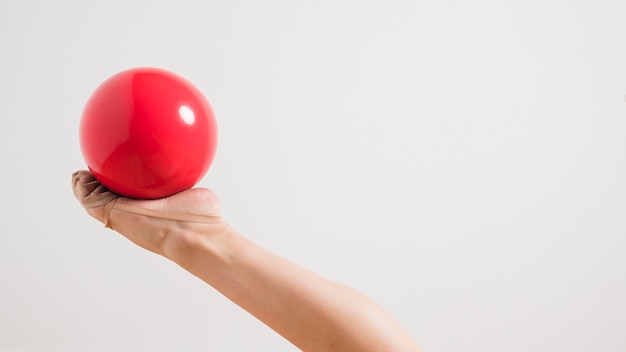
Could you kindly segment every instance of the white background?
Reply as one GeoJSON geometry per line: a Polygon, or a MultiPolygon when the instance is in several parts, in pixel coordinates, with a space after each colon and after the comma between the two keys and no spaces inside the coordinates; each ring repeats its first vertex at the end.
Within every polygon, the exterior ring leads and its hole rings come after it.
{"type": "Polygon", "coordinates": [[[220,127],[218,157],[200,186],[213,188],[221,197],[227,220],[248,238],[331,279],[340,281],[367,293],[399,319],[427,351],[626,351],[626,1],[118,1],[12,1],[0,2],[0,155],[1,159],[0,284],[0,349],[68,350],[295,351],[294,347],[196,278],[166,260],[140,249],[87,216],[70,193],[70,173],[85,168],[78,144],[78,124],[85,101],[98,84],[117,71],[138,66],[156,66],[175,71],[195,83],[212,102],[220,127]]]}

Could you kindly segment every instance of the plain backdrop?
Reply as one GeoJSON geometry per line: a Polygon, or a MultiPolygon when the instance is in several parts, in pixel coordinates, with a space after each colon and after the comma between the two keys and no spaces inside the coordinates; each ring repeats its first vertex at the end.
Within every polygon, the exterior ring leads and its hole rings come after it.
{"type": "Polygon", "coordinates": [[[0,152],[1,161],[0,282],[0,350],[77,351],[296,351],[289,343],[209,287],[167,260],[146,252],[87,216],[72,195],[70,173],[85,168],[78,142],[78,125],[84,103],[99,83],[116,72],[136,66],[155,66],[174,71],[195,83],[212,103],[219,123],[220,138],[217,159],[199,186],[212,188],[221,196],[226,219],[247,238],[322,275],[360,289],[390,311],[428,351],[626,351],[626,1],[390,1],[5,1],[0,2],[0,152]]]}

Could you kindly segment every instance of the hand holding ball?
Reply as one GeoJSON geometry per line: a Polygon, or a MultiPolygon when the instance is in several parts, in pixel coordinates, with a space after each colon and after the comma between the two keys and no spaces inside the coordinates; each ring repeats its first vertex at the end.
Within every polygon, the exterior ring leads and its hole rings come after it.
{"type": "Polygon", "coordinates": [[[139,68],[121,72],[113,76],[100,85],[89,99],[84,109],[80,125],[80,144],[83,155],[89,169],[99,182],[112,191],[121,195],[134,198],[152,199],[165,197],[192,187],[206,174],[213,160],[217,144],[217,126],[211,106],[199,90],[186,80],[170,72],[152,68],[139,68]]]}

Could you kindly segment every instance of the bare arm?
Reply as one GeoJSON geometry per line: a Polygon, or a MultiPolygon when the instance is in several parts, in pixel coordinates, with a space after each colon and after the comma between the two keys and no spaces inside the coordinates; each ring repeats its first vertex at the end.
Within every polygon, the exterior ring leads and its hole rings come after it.
{"type": "Polygon", "coordinates": [[[330,281],[267,251],[234,232],[228,231],[211,236],[199,229],[193,242],[194,260],[182,266],[212,286],[234,302],[255,316],[304,351],[414,351],[418,349],[410,336],[383,310],[371,300],[355,290],[335,282],[330,281]]]}
{"type": "MultiPolygon", "coordinates": [[[[194,189],[159,201],[136,201],[122,198],[118,200],[119,207],[114,206],[108,215],[108,225],[142,247],[167,257],[207,283],[304,351],[419,351],[419,347],[405,330],[377,304],[356,290],[329,280],[272,253],[244,238],[222,220],[217,199],[211,191],[204,189],[194,189]],[[143,215],[127,210],[132,207],[204,216],[213,219],[208,223],[188,222],[143,215]]],[[[104,207],[87,209],[94,218],[106,221],[104,207]]]]}

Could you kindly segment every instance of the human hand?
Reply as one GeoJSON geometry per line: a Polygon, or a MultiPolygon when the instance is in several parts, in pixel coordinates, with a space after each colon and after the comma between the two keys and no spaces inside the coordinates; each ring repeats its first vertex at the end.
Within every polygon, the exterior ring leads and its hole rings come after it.
{"type": "Polygon", "coordinates": [[[152,200],[139,200],[122,197],[110,191],[100,184],[89,171],[77,171],[72,176],[72,185],[74,194],[89,215],[105,224],[105,226],[118,232],[136,244],[148,250],[171,259],[184,266],[186,262],[193,259],[194,242],[205,241],[211,237],[228,229],[228,225],[222,219],[219,199],[211,190],[203,188],[190,189],[165,198],[152,200]]]}
{"type": "Polygon", "coordinates": [[[75,195],[90,215],[144,248],[167,257],[210,285],[304,351],[421,351],[413,339],[392,317],[373,301],[361,293],[344,285],[326,279],[268,251],[239,235],[224,222],[221,216],[219,202],[215,194],[207,189],[191,189],[162,199],[152,200],[137,200],[121,197],[107,190],[87,170],[73,173],[73,187],[75,195]]]}

